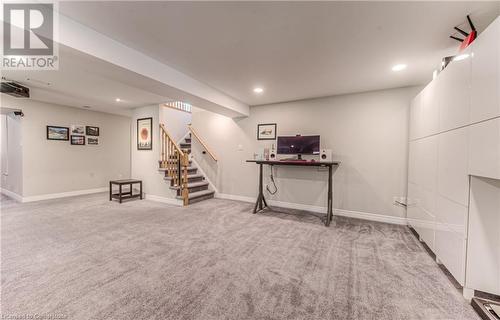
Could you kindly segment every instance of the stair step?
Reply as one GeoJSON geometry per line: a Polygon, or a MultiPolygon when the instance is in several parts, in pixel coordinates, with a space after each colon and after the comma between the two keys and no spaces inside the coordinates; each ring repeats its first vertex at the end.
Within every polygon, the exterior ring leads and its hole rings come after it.
{"type": "MultiPolygon", "coordinates": [[[[190,201],[202,198],[204,198],[202,199],[208,198],[206,199],[214,197],[215,191],[211,190],[204,190],[202,191],[201,191],[189,193],[188,197],[190,201]]],[[[182,199],[182,197],[181,196],[177,196],[177,199],[182,199]]]]}
{"type": "Polygon", "coordinates": [[[185,138],[185,143],[191,144],[191,138],[185,138]]]}
{"type": "MultiPolygon", "coordinates": [[[[197,188],[207,186],[208,188],[209,183],[206,181],[200,181],[196,182],[192,182],[187,184],[189,190],[190,189],[197,188]]],[[[181,188],[177,186],[176,186],[171,186],[170,189],[172,189],[177,190],[181,188]]]]}
{"type": "MultiPolygon", "coordinates": [[[[193,170],[198,168],[193,166],[189,166],[188,165],[187,170],[193,170]]],[[[157,170],[162,171],[167,171],[167,168],[160,168],[157,170]]]]}
{"type": "MultiPolygon", "coordinates": [[[[197,173],[197,167],[195,167],[189,166],[191,167],[187,167],[188,174],[193,174],[197,173]]],[[[161,172],[165,172],[166,174],[167,170],[166,168],[160,168],[159,171],[161,172]]],[[[177,172],[177,169],[176,169],[174,170],[173,171],[173,172],[177,172]]],[[[184,169],[181,169],[181,173],[182,171],[184,169]]]]}
{"type": "MultiPolygon", "coordinates": [[[[198,174],[199,173],[195,174],[189,174],[187,175],[188,181],[188,183],[193,180],[198,180],[200,181],[204,179],[204,176],[202,174],[198,174]]],[[[168,176],[164,177],[165,180],[171,180],[172,178],[168,176]]]]}
{"type": "Polygon", "coordinates": [[[184,149],[190,149],[191,147],[191,143],[180,143],[180,148],[182,149],[186,148],[184,149]]]}
{"type": "MultiPolygon", "coordinates": [[[[177,160],[173,161],[172,160],[168,161],[165,161],[169,163],[173,163],[177,164],[177,160]]],[[[189,162],[190,166],[192,164],[192,160],[189,160],[188,164],[189,162]]],[[[163,161],[160,160],[158,161],[161,166],[161,162],[163,161]]]]}

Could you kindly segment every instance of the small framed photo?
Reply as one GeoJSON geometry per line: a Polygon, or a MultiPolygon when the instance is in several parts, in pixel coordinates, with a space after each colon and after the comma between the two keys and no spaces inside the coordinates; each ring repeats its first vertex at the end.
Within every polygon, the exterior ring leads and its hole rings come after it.
{"type": "Polygon", "coordinates": [[[79,125],[72,125],[71,128],[71,135],[84,135],[85,133],[85,126],[79,125]]]}
{"type": "Polygon", "coordinates": [[[137,119],[137,149],[140,150],[152,150],[152,117],[148,118],[137,119]]]}
{"type": "Polygon", "coordinates": [[[87,137],[87,144],[90,145],[98,145],[99,143],[99,138],[95,137],[87,137]]]}
{"type": "Polygon", "coordinates": [[[85,145],[85,136],[73,135],[71,135],[71,145],[85,145]]]}
{"type": "Polygon", "coordinates": [[[68,141],[69,139],[69,128],[67,127],[53,126],[47,126],[47,140],[55,140],[68,141]]]}
{"type": "Polygon", "coordinates": [[[99,127],[90,126],[86,126],[86,135],[91,136],[99,136],[99,127]]]}
{"type": "Polygon", "coordinates": [[[278,124],[275,123],[271,124],[258,124],[257,133],[257,140],[275,140],[276,138],[277,125],[278,124]]]}

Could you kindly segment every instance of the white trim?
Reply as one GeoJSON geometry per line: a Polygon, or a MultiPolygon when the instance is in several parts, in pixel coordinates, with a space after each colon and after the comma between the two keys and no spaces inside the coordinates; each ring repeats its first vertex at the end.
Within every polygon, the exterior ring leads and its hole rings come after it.
{"type": "Polygon", "coordinates": [[[216,198],[231,200],[240,201],[244,202],[255,203],[256,199],[256,198],[244,196],[234,195],[228,194],[224,194],[216,192],[214,196],[216,198]]]}
{"type": "Polygon", "coordinates": [[[164,203],[176,206],[183,206],[183,201],[178,199],[164,197],[155,195],[147,194],[146,193],[145,197],[147,200],[164,203]]]}
{"type": "Polygon", "coordinates": [[[271,206],[275,206],[285,208],[300,210],[326,214],[327,210],[327,208],[326,207],[310,205],[286,202],[274,200],[267,200],[267,201],[271,206]]]}
{"type": "Polygon", "coordinates": [[[23,202],[23,197],[20,195],[16,193],[3,188],[1,188],[1,193],[19,202],[23,202]]]}
{"type": "MultiPolygon", "coordinates": [[[[334,215],[342,216],[365,220],[381,222],[392,224],[403,225],[407,224],[406,218],[378,214],[365,212],[345,210],[343,209],[334,209],[334,215]]],[[[285,208],[301,210],[320,213],[327,213],[327,207],[302,204],[271,200],[266,200],[270,205],[285,208]]],[[[240,201],[252,203],[255,203],[256,198],[245,196],[216,193],[215,196],[216,198],[240,201]]]]}
{"type": "Polygon", "coordinates": [[[348,217],[359,219],[374,221],[400,225],[407,225],[407,221],[406,218],[402,217],[391,216],[372,213],[363,212],[346,210],[342,209],[334,209],[335,216],[336,215],[348,217]]]}
{"type": "Polygon", "coordinates": [[[90,189],[82,190],[72,191],[60,193],[47,194],[24,197],[22,198],[22,202],[31,202],[45,200],[61,198],[70,197],[89,194],[104,192],[109,190],[108,187],[103,187],[101,188],[90,189]]]}

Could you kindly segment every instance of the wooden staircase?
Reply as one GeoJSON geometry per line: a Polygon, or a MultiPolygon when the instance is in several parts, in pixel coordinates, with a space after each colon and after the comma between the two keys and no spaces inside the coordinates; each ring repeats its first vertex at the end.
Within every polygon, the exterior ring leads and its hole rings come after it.
{"type": "Polygon", "coordinates": [[[169,184],[171,189],[175,191],[177,199],[183,200],[183,204],[186,205],[204,200],[209,199],[214,197],[215,192],[209,188],[209,184],[204,175],[198,172],[199,171],[188,158],[191,151],[191,133],[178,146],[171,138],[164,126],[160,123],[161,141],[162,148],[161,157],[159,164],[159,170],[165,174],[164,178],[169,184]]]}

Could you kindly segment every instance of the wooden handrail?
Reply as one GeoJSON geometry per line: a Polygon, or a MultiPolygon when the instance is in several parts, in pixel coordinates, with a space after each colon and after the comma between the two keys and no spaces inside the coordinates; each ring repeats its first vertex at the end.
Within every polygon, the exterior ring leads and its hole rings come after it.
{"type": "Polygon", "coordinates": [[[188,205],[189,199],[188,179],[187,174],[187,168],[189,165],[189,161],[188,154],[183,152],[170,135],[163,124],[160,124],[161,142],[161,149],[160,168],[166,169],[166,175],[172,179],[172,185],[179,188],[181,197],[182,197],[184,205],[188,205]]]}
{"type": "Polygon", "coordinates": [[[209,149],[202,139],[201,139],[197,133],[191,125],[188,125],[188,127],[190,131],[200,143],[203,147],[208,153],[212,158],[213,160],[217,162],[217,159],[213,152],[209,149]]]}
{"type": "Polygon", "coordinates": [[[165,127],[164,124],[160,123],[160,127],[165,134],[168,138],[170,140],[174,142],[173,146],[179,153],[179,154],[183,156],[184,154],[184,153],[180,147],[175,143],[175,141],[168,132],[165,127]]]}

